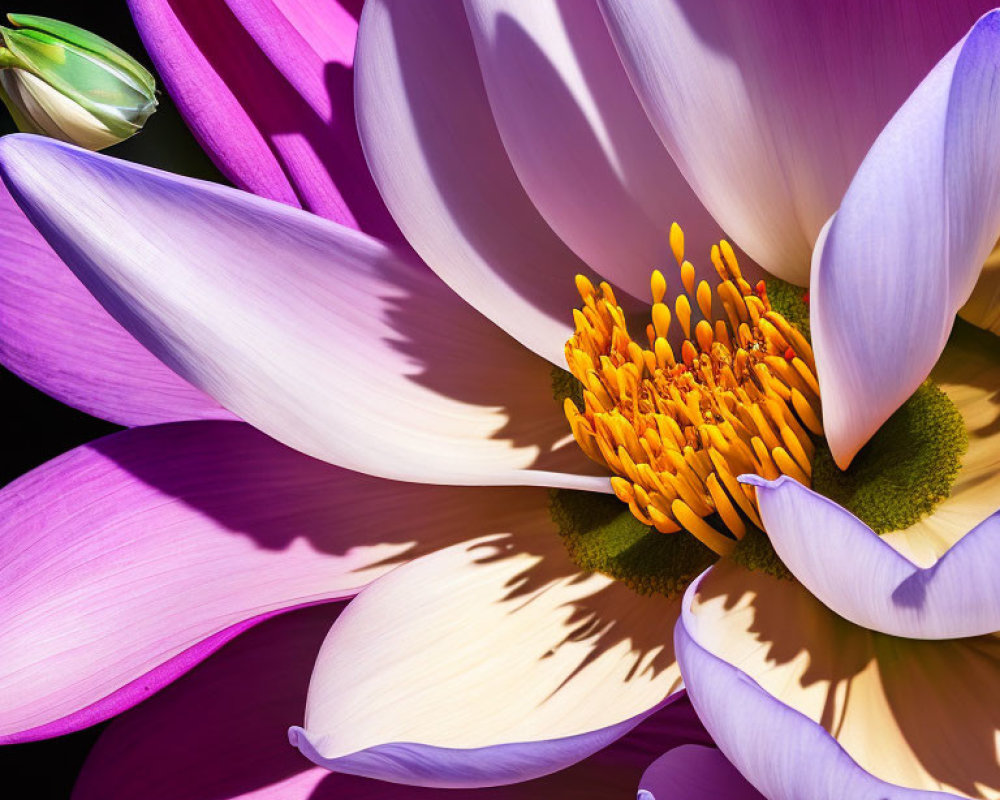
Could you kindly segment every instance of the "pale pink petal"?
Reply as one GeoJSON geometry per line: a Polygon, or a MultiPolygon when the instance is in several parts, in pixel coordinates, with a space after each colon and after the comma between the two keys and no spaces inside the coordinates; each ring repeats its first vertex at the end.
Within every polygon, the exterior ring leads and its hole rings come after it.
{"type": "Polygon", "coordinates": [[[137,425],[196,418],[232,418],[231,414],[164,365],[115,321],[84,287],[30,223],[1,183],[0,186],[0,363],[32,385],[69,406],[122,425],[137,425]]]}
{"type": "Polygon", "coordinates": [[[228,188],[145,168],[42,138],[19,135],[0,139],[0,168],[19,202],[61,256],[116,319],[169,366],[245,420],[286,444],[333,463],[386,478],[458,484],[541,484],[610,490],[607,479],[592,476],[593,467],[571,440],[561,405],[552,398],[550,367],[475,312],[436,278],[375,240],[311,214],[228,188]]]}
{"type": "Polygon", "coordinates": [[[407,0],[375,0],[366,4],[360,25],[356,72],[358,125],[372,175],[396,221],[418,255],[462,297],[528,347],[557,364],[564,365],[563,346],[571,330],[571,309],[580,302],[573,283],[574,274],[589,271],[551,230],[524,191],[506,153],[489,106],[467,20],[459,3],[414,3],[407,0]]]}
{"type": "Polygon", "coordinates": [[[744,250],[767,271],[802,285],[809,280],[810,252],[823,224],[837,207],[849,181],[881,129],[926,73],[992,4],[986,0],[942,0],[913,3],[908,0],[788,3],[783,0],[698,0],[600,0],[627,70],[652,122],[683,173],[712,214],[744,250]]]}
{"type": "Polygon", "coordinates": [[[651,269],[674,264],[669,244],[669,228],[674,220],[683,227],[692,261],[714,274],[708,251],[724,234],[693,193],[659,140],[630,84],[597,5],[563,0],[467,0],[466,7],[488,96],[503,143],[524,189],[554,231],[592,268],[638,297],[648,298],[651,269]]]}
{"type": "Polygon", "coordinates": [[[395,565],[435,548],[489,532],[503,532],[531,506],[547,514],[548,493],[540,489],[459,489],[395,483],[336,468],[290,450],[240,422],[204,421],[131,429],[71,451],[15,481],[0,492],[0,648],[0,742],[24,741],[57,735],[101,721],[139,702],[255,622],[288,608],[349,596],[395,565]]]}

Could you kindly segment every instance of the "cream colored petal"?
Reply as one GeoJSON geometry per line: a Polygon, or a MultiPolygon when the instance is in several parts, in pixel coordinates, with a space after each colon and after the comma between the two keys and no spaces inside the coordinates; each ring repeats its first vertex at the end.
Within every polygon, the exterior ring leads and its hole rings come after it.
{"type": "Polygon", "coordinates": [[[972,529],[1000,509],[1000,345],[995,336],[958,322],[949,343],[931,376],[955,404],[962,415],[969,435],[969,446],[950,494],[931,514],[906,529],[887,534],[884,539],[902,554],[919,566],[929,566],[972,529]]]}
{"type": "Polygon", "coordinates": [[[395,570],[357,598],[334,625],[318,657],[309,692],[303,729],[293,729],[293,739],[309,758],[331,769],[417,785],[450,786],[490,785],[528,779],[563,767],[606,745],[681,687],[673,652],[672,631],[681,603],[661,596],[640,596],[603,575],[583,573],[569,560],[546,508],[525,506],[521,523],[508,535],[455,546],[395,570]]]}
{"type": "MultiPolygon", "coordinates": [[[[793,580],[778,579],[724,562],[712,569],[688,595],[683,626],[699,646],[743,672],[773,698],[819,724],[863,770],[888,783],[914,789],[944,791],[975,798],[1000,797],[1000,634],[936,642],[903,639],[866,630],[838,617],[793,580]]],[[[737,763],[753,782],[769,765],[737,763]]],[[[686,675],[697,709],[696,675],[686,675]]],[[[768,730],[758,730],[755,735],[768,736],[768,730]]]]}
{"type": "Polygon", "coordinates": [[[1000,335],[1000,241],[984,263],[982,272],[972,294],[966,304],[958,313],[961,317],[980,327],[1000,335]]]}

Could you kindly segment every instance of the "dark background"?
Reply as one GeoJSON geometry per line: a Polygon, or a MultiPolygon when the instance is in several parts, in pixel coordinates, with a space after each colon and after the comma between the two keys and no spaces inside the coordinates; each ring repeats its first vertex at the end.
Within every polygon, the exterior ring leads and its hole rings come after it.
{"type": "MultiPolygon", "coordinates": [[[[117,430],[116,426],[74,410],[51,399],[0,367],[0,403],[3,409],[0,425],[0,486],[53,457],[84,442],[117,430]]],[[[77,733],[37,743],[0,747],[0,795],[54,799],[69,798],[79,768],[104,726],[99,725],[77,733]],[[16,786],[31,787],[30,794],[16,791],[16,786]]],[[[192,137],[168,97],[161,94],[159,108],[139,135],[105,151],[114,156],[202,178],[223,180],[192,137]]],[[[49,16],[86,28],[119,45],[152,71],[152,65],[133,26],[125,0],[24,0],[1,11],[49,16]]],[[[0,103],[0,135],[16,130],[5,108],[0,103]]]]}

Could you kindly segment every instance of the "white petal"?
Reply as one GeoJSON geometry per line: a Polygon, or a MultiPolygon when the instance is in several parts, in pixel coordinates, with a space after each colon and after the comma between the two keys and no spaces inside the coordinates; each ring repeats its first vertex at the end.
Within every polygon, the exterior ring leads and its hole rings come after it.
{"type": "Polygon", "coordinates": [[[484,89],[468,24],[459,3],[414,3],[409,0],[375,0],[364,5],[355,67],[358,124],[368,164],[391,213],[416,252],[461,296],[528,347],[557,364],[564,365],[563,346],[571,330],[571,310],[578,302],[572,278],[587,268],[550,229],[522,189],[499,136],[484,89]]]}
{"type": "Polygon", "coordinates": [[[708,251],[724,234],[688,186],[652,128],[630,84],[597,5],[590,3],[565,4],[552,0],[467,0],[466,7],[486,88],[502,140],[524,189],[554,231],[592,268],[638,297],[648,298],[650,270],[674,265],[669,245],[669,229],[674,220],[683,227],[691,260],[715,276],[708,251]]]}
{"type": "Polygon", "coordinates": [[[822,225],[835,210],[851,177],[880,130],[929,69],[989,6],[987,2],[911,2],[907,0],[791,3],[781,0],[698,0],[602,0],[602,7],[637,92],[661,138],[693,188],[724,229],[764,269],[803,286],[809,279],[809,253],[822,225]]]}
{"type": "Polygon", "coordinates": [[[660,596],[641,597],[605,576],[583,573],[569,560],[547,511],[526,509],[523,521],[510,535],[453,547],[395,570],[356,599],[332,629],[317,660],[307,704],[304,729],[293,729],[293,738],[309,757],[331,769],[401,782],[438,786],[485,786],[536,777],[580,760],[623,734],[680,687],[669,638],[679,603],[660,596]]]}
{"type": "Polygon", "coordinates": [[[592,469],[575,446],[556,451],[567,430],[561,407],[551,398],[550,367],[480,317],[428,272],[399,258],[375,240],[313,215],[231,189],[175,176],[35,137],[15,135],[0,142],[0,166],[17,200],[55,249],[113,316],[168,366],[254,426],[298,450],[342,466],[387,478],[457,484],[497,483],[589,486],[608,491],[608,480],[553,473],[550,469],[592,469]]]}

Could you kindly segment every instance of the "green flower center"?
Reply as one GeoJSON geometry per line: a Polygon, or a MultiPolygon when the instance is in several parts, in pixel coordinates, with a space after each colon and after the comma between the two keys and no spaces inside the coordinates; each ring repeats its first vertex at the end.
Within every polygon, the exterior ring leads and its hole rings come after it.
{"type": "MultiPolygon", "coordinates": [[[[685,518],[681,517],[681,529],[663,523],[650,504],[648,520],[637,510],[634,496],[627,505],[617,485],[616,496],[564,490],[552,490],[550,512],[568,552],[579,567],[618,579],[640,594],[659,593],[673,598],[722,554],[746,567],[780,577],[791,577],[766,536],[749,513],[740,513],[735,527],[732,518],[737,509],[730,505],[724,518],[712,511],[714,497],[704,496],[706,510],[696,522],[718,531],[742,529],[722,550],[711,537],[683,535],[685,518]]],[[[904,403],[854,459],[849,469],[843,472],[835,464],[823,436],[798,429],[804,450],[814,449],[810,460],[812,488],[848,509],[880,534],[906,528],[924,516],[949,495],[969,443],[960,411],[941,389],[928,380],[904,403]]],[[[771,278],[761,295],[781,318],[792,325],[806,344],[809,339],[809,307],[802,288],[771,278]]],[[[579,377],[554,367],[551,386],[556,400],[567,407],[571,425],[575,419],[572,409],[586,407],[585,389],[595,390],[594,385],[583,386],[579,377]]],[[[574,434],[582,446],[589,443],[574,426],[574,434]]],[[[653,293],[657,295],[657,277],[654,273],[653,293]]],[[[583,294],[586,300],[590,290],[585,282],[583,294]]]]}
{"type": "MultiPolygon", "coordinates": [[[[904,529],[917,522],[948,496],[968,446],[968,434],[959,410],[943,391],[928,379],[888,420],[857,455],[845,472],[837,468],[825,439],[817,436],[813,460],[812,488],[850,511],[879,534],[904,529]]],[[[809,310],[801,289],[778,279],[766,281],[772,305],[809,338],[809,310]]]]}
{"type": "Polygon", "coordinates": [[[813,461],[813,489],[849,510],[879,534],[905,529],[918,521],[949,495],[968,445],[968,436],[961,414],[946,394],[928,379],[889,419],[858,454],[846,471],[839,470],[825,441],[819,441],[813,461]]]}
{"type": "Polygon", "coordinates": [[[639,594],[657,593],[672,597],[682,593],[689,583],[716,560],[716,554],[694,537],[682,535],[665,535],[639,521],[616,496],[557,489],[551,491],[550,512],[570,557],[584,570],[598,572],[621,581],[639,594]]]}

